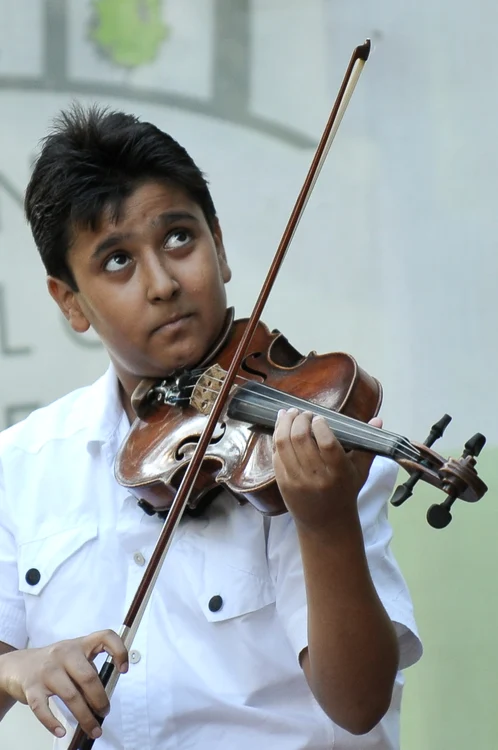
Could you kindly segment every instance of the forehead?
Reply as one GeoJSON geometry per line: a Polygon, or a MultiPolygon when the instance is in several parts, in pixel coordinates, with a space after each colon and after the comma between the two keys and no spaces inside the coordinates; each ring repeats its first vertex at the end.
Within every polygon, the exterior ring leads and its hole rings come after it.
{"type": "Polygon", "coordinates": [[[100,217],[96,227],[97,232],[111,231],[122,225],[137,222],[143,219],[153,221],[155,216],[167,211],[182,208],[196,214],[202,214],[201,208],[192,199],[185,190],[178,186],[154,182],[147,182],[138,186],[125,198],[118,205],[109,203],[100,217]]]}
{"type": "Polygon", "coordinates": [[[200,222],[204,222],[205,218],[201,207],[189,196],[187,192],[177,185],[154,182],[147,182],[138,186],[127,196],[119,201],[109,201],[93,227],[87,226],[73,226],[70,253],[80,252],[82,248],[89,248],[100,242],[117,231],[129,234],[139,235],[162,224],[160,220],[166,212],[186,213],[191,214],[200,222]]]}

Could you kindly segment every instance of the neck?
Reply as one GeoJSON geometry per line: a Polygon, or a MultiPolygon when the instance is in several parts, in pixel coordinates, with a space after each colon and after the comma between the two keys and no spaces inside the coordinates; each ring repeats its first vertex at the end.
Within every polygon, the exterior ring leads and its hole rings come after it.
{"type": "Polygon", "coordinates": [[[306,410],[325,418],[329,426],[343,447],[347,450],[356,449],[370,451],[378,455],[394,458],[418,458],[418,452],[406,438],[360,421],[294,396],[272,388],[256,381],[249,381],[237,389],[230,402],[227,416],[271,429],[275,426],[279,410],[294,407],[302,411],[306,410]]]}
{"type": "Polygon", "coordinates": [[[131,394],[128,393],[121,381],[119,381],[120,400],[125,411],[131,424],[132,424],[136,417],[136,414],[133,408],[131,401],[131,394]]]}

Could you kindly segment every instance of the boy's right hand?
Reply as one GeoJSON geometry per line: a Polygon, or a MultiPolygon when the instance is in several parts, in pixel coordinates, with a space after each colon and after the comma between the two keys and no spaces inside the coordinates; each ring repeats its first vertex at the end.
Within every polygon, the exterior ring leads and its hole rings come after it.
{"type": "Polygon", "coordinates": [[[122,674],[128,670],[128,654],[122,640],[114,631],[105,630],[83,637],[59,642],[44,648],[12,651],[0,656],[0,689],[16,700],[29,706],[41,723],[58,738],[64,736],[66,732],[49,708],[48,699],[52,696],[58,696],[77,720],[86,734],[95,739],[102,735],[102,731],[93,713],[104,716],[109,712],[109,701],[93,662],[97,655],[104,652],[113,657],[114,664],[122,674]]]}

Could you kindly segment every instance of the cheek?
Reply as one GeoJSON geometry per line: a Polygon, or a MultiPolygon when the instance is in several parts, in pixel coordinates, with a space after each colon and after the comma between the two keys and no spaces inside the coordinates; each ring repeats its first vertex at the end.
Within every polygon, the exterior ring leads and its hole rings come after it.
{"type": "Polygon", "coordinates": [[[110,304],[108,300],[104,303],[96,304],[89,312],[92,318],[92,326],[101,337],[107,341],[112,342],[118,342],[127,339],[132,341],[135,330],[139,328],[140,316],[125,299],[119,304],[110,304]]]}
{"type": "Polygon", "coordinates": [[[207,304],[214,304],[219,300],[221,301],[224,289],[224,284],[217,269],[211,269],[208,270],[192,279],[191,284],[192,291],[207,304]]]}
{"type": "Polygon", "coordinates": [[[184,290],[188,290],[191,294],[208,296],[219,289],[224,287],[220,269],[217,261],[213,256],[213,251],[209,249],[209,254],[205,253],[202,258],[192,258],[192,263],[185,266],[178,270],[178,280],[181,281],[184,290]]]}

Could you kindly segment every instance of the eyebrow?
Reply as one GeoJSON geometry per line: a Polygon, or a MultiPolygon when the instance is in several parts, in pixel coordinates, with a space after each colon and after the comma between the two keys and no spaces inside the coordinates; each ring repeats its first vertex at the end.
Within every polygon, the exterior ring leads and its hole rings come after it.
{"type": "MultiPolygon", "coordinates": [[[[151,228],[165,228],[180,221],[193,221],[199,224],[199,219],[193,214],[187,211],[165,211],[153,219],[150,223],[151,228]]],[[[110,249],[124,242],[128,241],[134,237],[134,233],[123,233],[117,232],[110,235],[97,245],[92,255],[92,259],[97,259],[110,249]]]]}

